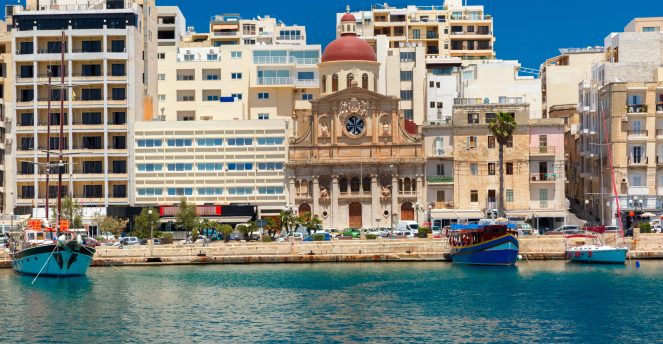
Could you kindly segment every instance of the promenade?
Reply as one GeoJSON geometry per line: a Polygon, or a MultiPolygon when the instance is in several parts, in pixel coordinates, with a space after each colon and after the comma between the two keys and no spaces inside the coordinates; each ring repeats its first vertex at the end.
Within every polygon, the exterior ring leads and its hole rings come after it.
{"type": "MultiPolygon", "coordinates": [[[[103,246],[97,247],[93,266],[201,264],[298,263],[331,262],[448,261],[449,246],[446,239],[412,239],[410,240],[336,240],[325,242],[303,242],[299,241],[278,243],[246,242],[215,242],[208,245],[162,245],[151,248],[147,245],[126,246],[122,249],[115,247],[103,246]]],[[[520,254],[524,260],[555,260],[564,259],[564,245],[563,238],[559,236],[538,236],[520,238],[520,254]]],[[[635,238],[626,238],[626,245],[629,249],[629,258],[634,259],[663,259],[663,234],[637,234],[635,238]]],[[[10,267],[8,255],[4,252],[0,254],[0,267],[10,267]]]]}

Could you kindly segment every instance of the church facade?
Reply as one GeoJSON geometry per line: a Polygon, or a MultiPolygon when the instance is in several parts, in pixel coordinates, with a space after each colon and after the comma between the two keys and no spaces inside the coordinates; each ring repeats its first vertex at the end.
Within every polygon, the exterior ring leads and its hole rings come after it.
{"type": "Polygon", "coordinates": [[[322,97],[313,101],[311,114],[295,114],[295,135],[290,139],[287,169],[289,204],[300,214],[309,213],[320,218],[325,228],[345,228],[390,227],[403,219],[424,221],[422,212],[416,213],[415,209],[424,209],[425,200],[424,179],[425,159],[422,139],[414,126],[405,121],[398,105],[399,99],[374,92],[379,67],[372,48],[354,34],[355,21],[348,13],[342,20],[343,34],[325,49],[320,65],[322,97]]]}

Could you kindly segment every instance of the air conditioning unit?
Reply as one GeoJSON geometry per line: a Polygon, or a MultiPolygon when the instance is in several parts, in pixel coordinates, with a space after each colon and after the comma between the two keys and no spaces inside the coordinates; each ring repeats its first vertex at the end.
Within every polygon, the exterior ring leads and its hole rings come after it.
{"type": "Polygon", "coordinates": [[[7,145],[11,145],[13,141],[12,142],[12,138],[5,138],[4,142],[6,146],[7,145]]]}
{"type": "Polygon", "coordinates": [[[622,122],[628,122],[628,118],[627,116],[623,116],[621,119],[622,122]]]}

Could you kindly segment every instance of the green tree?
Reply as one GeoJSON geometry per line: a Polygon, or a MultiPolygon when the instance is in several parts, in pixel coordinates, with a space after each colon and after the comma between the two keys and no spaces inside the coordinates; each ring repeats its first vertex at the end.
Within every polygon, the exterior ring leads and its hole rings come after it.
{"type": "Polygon", "coordinates": [[[504,147],[512,136],[517,126],[513,113],[499,112],[493,120],[488,125],[488,127],[498,143],[499,148],[498,153],[499,175],[499,189],[498,210],[500,216],[504,216],[504,147]]]}
{"type": "Polygon", "coordinates": [[[134,217],[134,222],[133,235],[141,239],[150,237],[151,230],[154,228],[155,229],[159,222],[160,217],[159,213],[156,209],[152,208],[143,208],[140,214],[134,217]],[[153,212],[150,215],[150,210],[153,212]]]}
{"type": "MultiPolygon", "coordinates": [[[[70,225],[70,228],[83,228],[83,223],[82,219],[83,215],[83,212],[81,204],[70,196],[67,195],[62,198],[61,203],[61,219],[69,221],[70,225]]],[[[52,218],[57,220],[57,208],[52,206],[52,218]]]]}
{"type": "Polygon", "coordinates": [[[111,216],[97,215],[95,218],[95,222],[98,226],[99,232],[104,233],[110,232],[118,239],[125,230],[127,221],[126,220],[111,216]]]}
{"type": "Polygon", "coordinates": [[[282,226],[280,218],[275,218],[271,217],[267,219],[267,224],[265,228],[267,229],[269,237],[270,236],[274,235],[283,228],[282,227],[282,226]]]}
{"type": "Polygon", "coordinates": [[[188,238],[189,232],[197,229],[200,224],[200,221],[197,215],[196,210],[196,206],[192,204],[188,204],[185,197],[183,197],[180,202],[179,207],[179,211],[176,217],[176,222],[177,226],[182,227],[186,232],[188,238]]]}
{"type": "Polygon", "coordinates": [[[287,234],[291,234],[294,230],[299,222],[300,222],[297,216],[295,216],[292,210],[285,210],[280,212],[279,216],[279,220],[281,227],[281,229],[285,229],[287,234]]]}
{"type": "Polygon", "coordinates": [[[305,213],[301,215],[299,220],[298,222],[307,229],[308,235],[311,235],[311,231],[313,231],[313,233],[317,233],[317,230],[320,229],[321,225],[322,225],[322,221],[318,216],[314,215],[312,216],[310,212],[305,212],[305,213]]]}
{"type": "Polygon", "coordinates": [[[226,224],[222,224],[220,228],[221,233],[223,234],[224,242],[228,242],[229,240],[230,235],[232,234],[234,230],[233,229],[230,225],[226,224]]]}

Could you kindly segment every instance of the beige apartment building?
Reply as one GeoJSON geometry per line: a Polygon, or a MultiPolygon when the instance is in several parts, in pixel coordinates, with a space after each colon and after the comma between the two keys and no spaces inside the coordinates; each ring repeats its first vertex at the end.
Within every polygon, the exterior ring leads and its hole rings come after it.
{"type": "MultiPolygon", "coordinates": [[[[404,8],[398,8],[383,4],[374,4],[370,11],[360,11],[350,12],[355,16],[358,36],[372,42],[379,36],[383,35],[387,37],[391,48],[420,46],[425,48],[425,54],[446,57],[459,57],[465,60],[490,59],[495,58],[493,27],[493,19],[491,15],[484,13],[484,6],[465,6],[462,0],[446,0],[443,5],[435,6],[408,6],[404,8]]],[[[337,24],[340,20],[344,13],[337,13],[337,24]]],[[[336,31],[340,35],[341,29],[339,24],[336,31]]]]}
{"type": "MultiPolygon", "coordinates": [[[[129,166],[133,166],[132,149],[133,122],[151,116],[156,104],[151,99],[156,93],[156,83],[149,85],[152,76],[156,79],[156,54],[156,9],[151,1],[135,1],[131,2],[107,0],[92,4],[82,1],[58,1],[45,5],[30,1],[24,6],[13,6],[8,21],[12,29],[13,67],[16,76],[12,94],[14,108],[12,130],[15,134],[12,150],[16,165],[13,203],[19,213],[32,213],[42,217],[47,192],[52,200],[57,196],[56,173],[52,170],[51,183],[46,189],[45,180],[46,150],[59,151],[58,131],[60,120],[59,102],[61,93],[55,88],[64,74],[64,136],[65,167],[62,193],[70,195],[86,207],[86,212],[106,212],[110,207],[123,208],[128,205],[131,185],[129,166]],[[63,70],[60,65],[63,31],[64,35],[65,63],[63,70]],[[49,95],[48,76],[50,70],[53,86],[49,95]],[[46,139],[49,122],[51,126],[51,140],[46,139]],[[49,97],[52,101],[50,114],[48,108],[49,97]]],[[[52,153],[51,161],[57,158],[52,153]]]]}
{"type": "Polygon", "coordinates": [[[496,214],[499,186],[498,145],[488,128],[488,122],[499,112],[508,112],[514,114],[518,125],[513,137],[505,148],[504,166],[505,176],[505,207],[507,217],[513,220],[531,220],[534,225],[541,228],[554,228],[564,223],[566,218],[564,195],[564,167],[563,122],[558,119],[531,119],[528,104],[456,104],[454,108],[452,121],[423,127],[424,143],[427,160],[426,171],[427,201],[430,206],[430,217],[434,225],[443,226],[458,221],[474,221],[496,214]]]}
{"type": "Polygon", "coordinates": [[[13,142],[12,137],[11,125],[13,105],[12,106],[13,82],[12,43],[10,34],[4,21],[0,21],[0,214],[13,214],[13,209],[11,205],[11,197],[13,188],[9,187],[13,184],[13,162],[11,156],[11,146],[13,142]]]}
{"type": "Polygon", "coordinates": [[[144,121],[135,123],[135,139],[133,153],[135,164],[130,168],[135,177],[135,190],[131,197],[131,203],[137,207],[169,205],[178,203],[182,197],[197,205],[209,205],[250,204],[258,206],[260,217],[276,216],[286,204],[285,181],[286,148],[286,120],[198,121],[185,122],[169,121],[144,121]]]}

